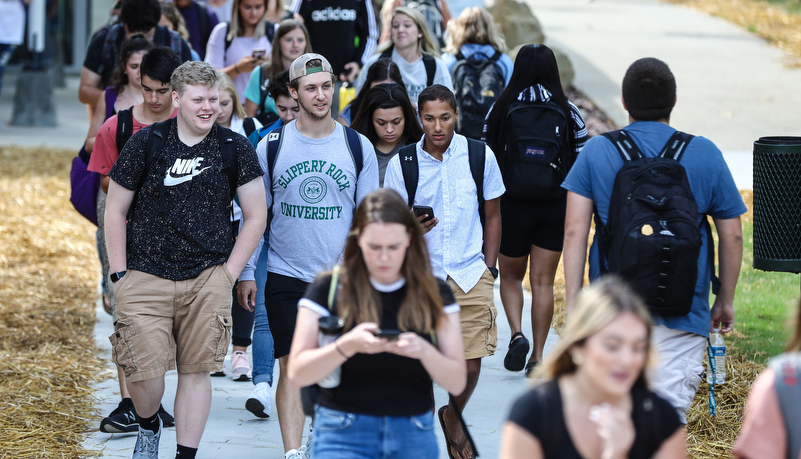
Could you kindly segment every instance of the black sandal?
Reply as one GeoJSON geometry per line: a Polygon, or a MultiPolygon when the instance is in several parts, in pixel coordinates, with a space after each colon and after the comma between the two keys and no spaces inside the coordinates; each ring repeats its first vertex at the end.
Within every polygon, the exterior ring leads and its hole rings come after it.
{"type": "Polygon", "coordinates": [[[534,369],[539,363],[539,361],[529,361],[525,366],[525,373],[528,378],[534,369]]]}
{"type": "Polygon", "coordinates": [[[512,335],[507,353],[504,359],[504,366],[507,370],[517,372],[523,370],[525,365],[526,357],[530,349],[529,341],[526,339],[522,332],[517,332],[512,335]]]}

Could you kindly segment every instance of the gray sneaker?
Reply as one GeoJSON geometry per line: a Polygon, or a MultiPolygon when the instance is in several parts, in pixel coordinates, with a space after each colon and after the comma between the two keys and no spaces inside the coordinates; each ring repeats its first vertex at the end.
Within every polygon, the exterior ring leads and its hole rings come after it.
{"type": "Polygon", "coordinates": [[[132,458],[133,459],[158,459],[158,451],[160,436],[163,429],[163,422],[159,416],[159,430],[155,433],[149,430],[139,427],[138,435],[132,458]]]}

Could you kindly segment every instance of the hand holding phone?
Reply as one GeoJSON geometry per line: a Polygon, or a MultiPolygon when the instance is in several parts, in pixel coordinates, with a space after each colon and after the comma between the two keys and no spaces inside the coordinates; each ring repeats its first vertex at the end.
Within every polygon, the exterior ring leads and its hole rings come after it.
{"type": "Polygon", "coordinates": [[[252,51],[252,57],[256,59],[262,59],[265,57],[266,53],[266,49],[264,48],[254,48],[252,51]]]}
{"type": "Polygon", "coordinates": [[[433,210],[431,206],[422,206],[414,205],[412,208],[413,214],[414,212],[415,217],[419,217],[423,215],[427,215],[428,216],[419,222],[423,223],[428,222],[434,218],[434,214],[433,210]]]}
{"type": "Polygon", "coordinates": [[[396,329],[380,329],[374,336],[387,339],[389,341],[393,341],[397,340],[399,336],[402,332],[396,329]]]}

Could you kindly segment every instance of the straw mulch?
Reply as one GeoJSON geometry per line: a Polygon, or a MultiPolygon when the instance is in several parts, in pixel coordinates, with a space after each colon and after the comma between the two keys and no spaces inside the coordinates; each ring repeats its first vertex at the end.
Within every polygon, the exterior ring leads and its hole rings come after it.
{"type": "Polygon", "coordinates": [[[75,152],[47,149],[0,148],[0,242],[0,400],[0,458],[79,458],[96,455],[82,449],[81,443],[87,431],[94,428],[93,394],[90,385],[101,368],[93,337],[95,289],[98,273],[94,244],[94,226],[76,213],[69,204],[69,165],[75,152]]]}
{"type": "Polygon", "coordinates": [[[793,58],[788,58],[787,66],[801,67],[801,15],[791,13],[782,7],[765,1],[745,0],[665,0],[669,2],[682,4],[712,15],[717,16],[739,25],[765,39],[772,44],[787,52],[793,58]]]}

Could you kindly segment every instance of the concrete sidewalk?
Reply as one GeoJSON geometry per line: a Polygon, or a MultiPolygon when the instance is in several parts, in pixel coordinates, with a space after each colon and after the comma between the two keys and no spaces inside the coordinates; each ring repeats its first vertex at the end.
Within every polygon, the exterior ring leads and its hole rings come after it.
{"type": "Polygon", "coordinates": [[[629,122],[622,105],[620,85],[630,63],[641,57],[655,57],[667,62],[677,78],[677,104],[670,123],[678,129],[709,138],[722,150],[740,189],[752,189],[752,142],[763,136],[801,136],[799,120],[801,69],[790,69],[784,65],[788,60],[783,51],[768,44],[762,39],[726,21],[687,8],[656,0],[526,0],[543,26],[547,44],[560,48],[569,55],[576,69],[575,85],[583,91],[622,128],[629,122]]]}

